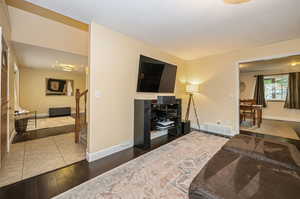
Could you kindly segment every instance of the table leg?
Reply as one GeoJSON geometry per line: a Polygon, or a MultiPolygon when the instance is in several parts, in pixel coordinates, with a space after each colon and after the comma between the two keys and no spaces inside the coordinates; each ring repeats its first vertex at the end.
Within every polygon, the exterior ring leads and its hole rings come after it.
{"type": "Polygon", "coordinates": [[[256,124],[256,110],[254,110],[253,122],[253,126],[257,125],[256,124]]]}
{"type": "Polygon", "coordinates": [[[262,109],[260,109],[256,112],[258,112],[258,128],[262,127],[261,126],[262,120],[262,109]]]}

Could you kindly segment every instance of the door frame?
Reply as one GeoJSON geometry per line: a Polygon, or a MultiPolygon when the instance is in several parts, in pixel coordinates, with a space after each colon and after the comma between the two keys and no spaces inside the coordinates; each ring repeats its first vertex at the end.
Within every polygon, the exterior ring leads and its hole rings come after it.
{"type": "Polygon", "coordinates": [[[292,56],[299,56],[300,54],[300,52],[292,52],[294,53],[277,54],[277,55],[262,57],[258,58],[239,60],[241,61],[236,62],[236,66],[237,72],[236,79],[238,84],[237,87],[237,91],[236,108],[236,114],[238,119],[236,122],[236,123],[238,134],[240,133],[240,64],[246,63],[247,62],[264,61],[276,59],[284,58],[292,56]]]}
{"type": "MultiPolygon", "coordinates": [[[[1,136],[2,132],[1,131],[2,127],[1,129],[2,112],[1,106],[2,104],[2,98],[0,94],[0,169],[2,165],[2,160],[1,141],[2,143],[1,136]]],[[[2,66],[2,36],[3,38],[2,33],[2,28],[0,25],[0,68],[1,66],[2,68],[1,64],[2,66]]],[[[0,90],[1,88],[1,81],[2,83],[1,79],[2,75],[1,77],[2,73],[1,75],[1,68],[0,69],[0,90]]]]}

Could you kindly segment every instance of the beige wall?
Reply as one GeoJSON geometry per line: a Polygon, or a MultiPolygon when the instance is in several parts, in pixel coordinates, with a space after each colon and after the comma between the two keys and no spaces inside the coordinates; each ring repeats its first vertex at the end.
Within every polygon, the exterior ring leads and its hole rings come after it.
{"type": "MultiPolygon", "coordinates": [[[[162,60],[174,64],[178,65],[178,80],[184,77],[182,70],[183,62],[178,58],[171,56],[141,42],[119,33],[115,32],[92,22],[90,33],[90,75],[89,79],[90,109],[89,119],[90,125],[88,139],[89,144],[88,148],[88,152],[96,152],[106,148],[124,143],[133,141],[134,98],[156,98],[155,94],[136,94],[139,58],[140,54],[162,60]],[[96,98],[96,92],[99,92],[100,97],[96,98]]],[[[179,93],[182,88],[180,81],[177,81],[176,92],[179,93]]]]}
{"type": "MultiPolygon", "coordinates": [[[[286,102],[278,101],[267,101],[267,107],[263,109],[263,118],[268,119],[286,120],[289,121],[296,121],[300,122],[300,110],[292,109],[288,109],[284,108],[284,103],[286,102]]],[[[280,74],[280,72],[276,73],[276,71],[270,72],[271,71],[267,72],[262,72],[256,73],[258,72],[253,72],[241,73],[240,76],[240,81],[244,82],[246,86],[244,91],[240,93],[240,98],[243,99],[249,99],[253,98],[256,81],[256,78],[253,76],[258,74],[263,75],[274,74],[280,74]]]]}
{"type": "MultiPolygon", "coordinates": [[[[9,116],[8,114],[9,120],[9,125],[8,123],[9,129],[8,128],[9,134],[8,138],[11,139],[14,131],[14,66],[16,62],[15,54],[11,45],[11,29],[8,11],[8,8],[4,0],[0,0],[0,25],[2,28],[4,38],[8,46],[8,62],[9,66],[8,77],[9,78],[8,83],[9,88],[8,99],[10,109],[9,110],[9,116]]],[[[10,140],[6,141],[10,143],[10,140]]],[[[8,147],[10,146],[8,143],[8,147]]],[[[0,40],[1,42],[1,37],[0,40]]]]}
{"type": "MultiPolygon", "coordinates": [[[[242,50],[229,53],[211,56],[196,60],[189,61],[186,68],[187,78],[188,81],[199,82],[200,84],[201,93],[196,96],[196,102],[198,109],[198,114],[200,118],[200,124],[206,124],[225,126],[231,128],[231,134],[238,133],[239,125],[238,100],[239,98],[239,73],[238,62],[257,60],[268,57],[280,56],[290,54],[300,54],[300,39],[295,39],[255,48],[242,50]]],[[[191,119],[194,126],[195,126],[195,120],[191,119]]]]}
{"type": "Polygon", "coordinates": [[[9,7],[9,14],[11,23],[12,31],[12,40],[23,43],[37,46],[59,50],[63,51],[88,56],[88,32],[54,21],[19,9],[13,7],[9,7]]]}
{"type": "Polygon", "coordinates": [[[74,80],[74,87],[75,89],[79,88],[81,91],[85,90],[85,73],[77,73],[63,72],[52,70],[38,69],[34,69],[30,68],[20,67],[20,104],[21,108],[32,111],[36,111],[40,114],[44,114],[42,115],[48,114],[48,107],[56,107],[71,106],[73,112],[75,108],[75,96],[46,96],[45,93],[46,87],[45,78],[54,78],[63,79],[74,80]]]}

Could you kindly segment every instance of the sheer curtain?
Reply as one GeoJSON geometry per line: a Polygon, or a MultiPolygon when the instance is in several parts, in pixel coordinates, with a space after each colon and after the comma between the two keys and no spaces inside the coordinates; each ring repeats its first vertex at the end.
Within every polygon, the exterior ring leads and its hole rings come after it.
{"type": "Polygon", "coordinates": [[[259,74],[256,78],[256,84],[255,88],[254,99],[256,100],[256,104],[259,105],[263,105],[261,106],[266,107],[265,93],[264,80],[264,76],[260,75],[259,74]]]}
{"type": "Polygon", "coordinates": [[[300,109],[300,72],[296,72],[298,73],[289,73],[289,78],[288,91],[286,101],[284,107],[290,109],[300,109]]]}

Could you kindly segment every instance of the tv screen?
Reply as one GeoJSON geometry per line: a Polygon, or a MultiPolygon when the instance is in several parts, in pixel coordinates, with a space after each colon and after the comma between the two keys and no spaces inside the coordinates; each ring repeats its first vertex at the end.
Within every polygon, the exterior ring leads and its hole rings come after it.
{"type": "Polygon", "coordinates": [[[177,66],[170,64],[141,55],[140,58],[138,79],[137,92],[150,92],[169,93],[173,93],[175,85],[176,77],[177,66]]]}

